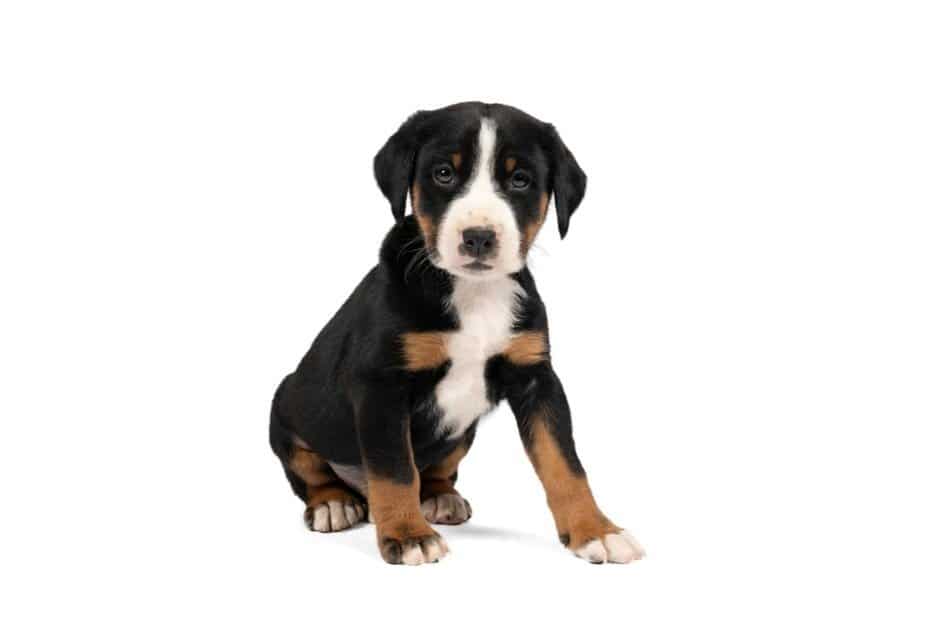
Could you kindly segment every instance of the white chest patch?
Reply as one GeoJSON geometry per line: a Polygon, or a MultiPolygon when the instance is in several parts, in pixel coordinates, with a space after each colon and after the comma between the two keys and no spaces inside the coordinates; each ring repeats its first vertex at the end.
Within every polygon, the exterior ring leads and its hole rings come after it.
{"type": "Polygon", "coordinates": [[[459,437],[476,420],[490,409],[485,383],[485,365],[489,358],[502,352],[508,345],[520,295],[524,292],[515,280],[505,277],[482,282],[458,278],[450,301],[460,321],[460,329],[448,335],[446,345],[451,363],[447,373],[436,387],[436,400],[441,414],[440,429],[448,432],[451,438],[459,437]]]}

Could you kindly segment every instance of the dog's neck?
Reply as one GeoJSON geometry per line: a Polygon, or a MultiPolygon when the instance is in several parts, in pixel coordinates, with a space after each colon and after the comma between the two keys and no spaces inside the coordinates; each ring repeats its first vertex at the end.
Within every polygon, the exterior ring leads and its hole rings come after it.
{"type": "Polygon", "coordinates": [[[519,284],[512,278],[508,276],[485,279],[472,279],[453,276],[453,290],[447,300],[449,305],[459,312],[468,312],[480,305],[484,305],[488,303],[503,303],[509,306],[523,291],[519,284]]]}

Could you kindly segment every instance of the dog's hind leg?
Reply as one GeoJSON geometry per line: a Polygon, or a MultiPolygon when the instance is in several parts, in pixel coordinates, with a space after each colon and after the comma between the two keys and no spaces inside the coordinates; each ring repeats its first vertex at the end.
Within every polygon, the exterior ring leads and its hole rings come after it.
{"type": "Polygon", "coordinates": [[[306,505],[304,516],[307,525],[312,531],[327,532],[344,530],[366,519],[367,507],[364,499],[335,474],[330,464],[282,426],[275,414],[271,414],[270,440],[272,448],[282,462],[286,476],[294,492],[306,505]]]}
{"type": "Polygon", "coordinates": [[[366,518],[366,505],[364,499],[338,477],[329,464],[317,454],[306,447],[295,444],[293,454],[287,464],[287,476],[291,473],[305,485],[305,521],[311,530],[320,532],[341,531],[352,526],[366,518]]]}

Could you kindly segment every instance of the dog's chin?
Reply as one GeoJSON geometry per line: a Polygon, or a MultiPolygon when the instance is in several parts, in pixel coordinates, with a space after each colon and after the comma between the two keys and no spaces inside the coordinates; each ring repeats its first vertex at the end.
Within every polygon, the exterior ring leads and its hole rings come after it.
{"type": "Polygon", "coordinates": [[[438,256],[432,259],[432,264],[456,277],[470,280],[487,281],[506,277],[519,271],[523,266],[512,268],[495,260],[485,261],[477,260],[459,261],[449,262],[438,256]]]}

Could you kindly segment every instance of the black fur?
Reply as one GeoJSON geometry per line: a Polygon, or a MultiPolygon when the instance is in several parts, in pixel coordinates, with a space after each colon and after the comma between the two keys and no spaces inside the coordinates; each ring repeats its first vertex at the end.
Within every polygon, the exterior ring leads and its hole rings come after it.
{"type": "MultiPolygon", "coordinates": [[[[366,464],[368,470],[399,482],[411,482],[413,471],[407,458],[406,437],[410,432],[415,464],[420,470],[442,459],[462,442],[472,442],[476,424],[455,440],[438,432],[438,414],[434,404],[434,388],[446,373],[449,363],[435,369],[412,372],[404,368],[400,338],[404,332],[451,331],[459,327],[455,314],[446,307],[455,282],[453,276],[428,261],[417,217],[404,215],[408,190],[417,183],[421,192],[420,213],[437,221],[450,201],[463,187],[472,170],[480,119],[489,116],[497,123],[497,181],[514,211],[520,227],[538,219],[541,193],[554,194],[560,234],[564,235],[585,190],[585,176],[553,127],[511,107],[466,102],[439,110],[414,113],[389,139],[374,159],[376,181],[391,205],[396,222],[382,244],[379,261],[323,329],[294,373],[283,379],[274,398],[271,417],[271,444],[286,468],[295,435],[327,461],[350,465],[366,464]],[[453,153],[461,156],[456,182],[441,186],[432,180],[435,166],[447,163],[453,153]],[[534,181],[527,190],[515,190],[503,162],[508,156],[516,157],[520,168],[534,181]]],[[[498,355],[487,363],[485,373],[490,402],[509,400],[525,442],[530,444],[530,426],[540,413],[575,471],[583,471],[574,449],[567,400],[549,359],[530,366],[514,366],[498,355]]],[[[514,329],[547,331],[546,310],[527,267],[513,275],[525,293],[514,329]]],[[[288,472],[295,493],[304,498],[305,485],[288,472]]]]}
{"type": "Polygon", "coordinates": [[[556,205],[559,234],[564,239],[568,230],[571,217],[584,197],[586,186],[586,176],[577,163],[573,155],[565,145],[552,125],[548,125],[549,138],[550,158],[553,162],[553,189],[556,196],[556,205]]]}

